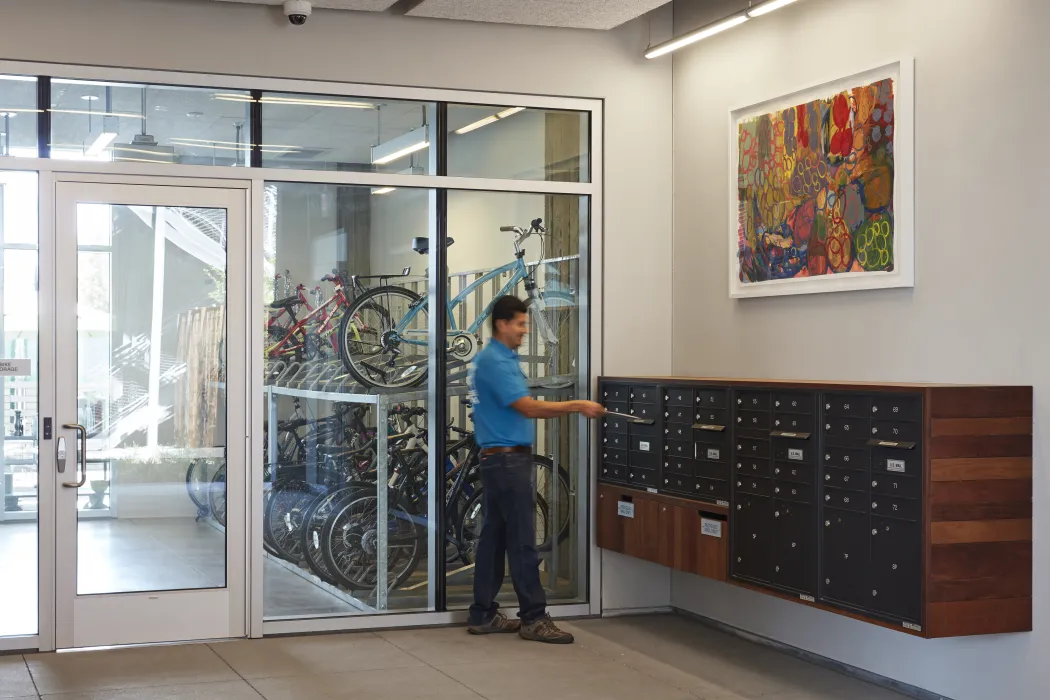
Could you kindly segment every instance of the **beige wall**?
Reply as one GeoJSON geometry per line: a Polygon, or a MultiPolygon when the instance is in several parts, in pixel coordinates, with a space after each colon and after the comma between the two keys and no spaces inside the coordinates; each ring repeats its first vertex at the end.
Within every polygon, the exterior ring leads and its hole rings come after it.
{"type": "MultiPolygon", "coordinates": [[[[1041,134],[1040,120],[1050,107],[1042,76],[1050,65],[1050,3],[1040,0],[805,0],[674,55],[675,208],[673,307],[673,367],[676,374],[818,379],[1018,383],[1035,385],[1035,532],[1045,532],[1050,486],[1047,476],[1050,330],[1045,306],[1050,288],[1044,253],[1046,185],[1042,167],[1050,158],[1050,143],[1041,134]],[[728,297],[728,116],[729,110],[906,57],[915,56],[916,288],[734,301],[728,297]]],[[[687,575],[673,576],[672,595],[674,605],[960,700],[1032,700],[1045,697],[1050,683],[1050,607],[1045,596],[1050,575],[1050,543],[1037,533],[1035,557],[1035,633],[930,642],[687,575]]],[[[675,3],[680,32],[716,17],[700,18],[686,1],[675,3]]],[[[741,9],[746,2],[722,2],[716,11],[741,9]]]]}

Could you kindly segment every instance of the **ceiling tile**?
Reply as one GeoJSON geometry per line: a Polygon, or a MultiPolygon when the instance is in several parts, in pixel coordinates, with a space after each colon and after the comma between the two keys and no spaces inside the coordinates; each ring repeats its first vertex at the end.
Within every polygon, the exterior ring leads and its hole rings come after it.
{"type": "Polygon", "coordinates": [[[421,4],[407,13],[412,16],[485,22],[608,30],[666,4],[669,0],[424,0],[421,4]]]}
{"type": "MultiPolygon", "coordinates": [[[[322,8],[333,9],[369,11],[384,11],[395,4],[398,0],[310,0],[314,8],[318,9],[322,8]]],[[[248,4],[283,5],[283,0],[215,0],[221,2],[234,2],[248,4]]]]}

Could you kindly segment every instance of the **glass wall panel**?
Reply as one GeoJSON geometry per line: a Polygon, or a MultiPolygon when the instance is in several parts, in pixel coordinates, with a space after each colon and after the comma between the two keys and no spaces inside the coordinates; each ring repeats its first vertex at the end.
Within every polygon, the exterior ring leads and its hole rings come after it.
{"type": "Polygon", "coordinates": [[[569,182],[590,182],[590,113],[582,112],[529,109],[511,106],[489,106],[450,104],[448,110],[448,174],[452,176],[569,182]]]}
{"type": "Polygon", "coordinates": [[[53,79],[51,99],[51,154],[55,159],[236,166],[247,166],[250,158],[250,94],[245,91],[53,79]]]}
{"type": "Polygon", "coordinates": [[[87,480],[77,493],[78,540],[77,595],[226,587],[225,487],[226,399],[221,376],[226,360],[226,268],[227,213],[225,209],[78,203],[77,208],[77,422],[87,428],[87,480]]]}
{"type": "Polygon", "coordinates": [[[37,603],[38,542],[37,525],[38,503],[38,184],[36,173],[0,171],[0,275],[2,279],[2,313],[0,317],[1,359],[12,364],[0,376],[0,421],[2,441],[0,452],[0,568],[0,637],[36,634],[38,630],[37,603]]]}
{"type": "Polygon", "coordinates": [[[430,609],[428,567],[428,459],[426,450],[427,392],[425,382],[427,318],[426,250],[432,191],[276,182],[265,185],[265,271],[266,279],[265,376],[267,416],[264,464],[257,465],[265,481],[263,526],[265,545],[264,615],[267,619],[348,615],[430,609]],[[416,357],[415,362],[391,361],[380,349],[400,338],[398,357],[416,357]],[[400,386],[387,392],[377,389],[381,377],[400,386]],[[386,451],[377,435],[383,431],[389,436],[386,451]]]}
{"type": "MultiPolygon", "coordinates": [[[[464,191],[448,192],[448,234],[454,241],[448,249],[448,288],[452,342],[466,347],[470,339],[490,343],[492,322],[486,314],[490,302],[506,293],[530,299],[529,333],[518,351],[522,369],[535,399],[560,401],[588,397],[582,360],[590,350],[581,341],[581,244],[589,234],[589,205],[587,197],[464,191]],[[501,227],[516,227],[516,231],[501,231],[501,227]],[[536,282],[531,292],[525,283],[536,282]]],[[[536,422],[534,461],[536,469],[536,539],[541,558],[541,576],[550,602],[564,602],[585,597],[585,551],[578,535],[578,515],[587,513],[586,504],[579,501],[580,484],[586,481],[585,462],[581,460],[581,445],[586,444],[588,426],[576,415],[536,422]]],[[[483,520],[479,482],[471,480],[472,488],[452,501],[461,553],[448,567],[448,608],[466,608],[472,600],[473,553],[483,520]]],[[[449,418],[460,430],[473,431],[473,421],[466,388],[455,376],[457,365],[454,353],[450,354],[449,418]]],[[[516,599],[508,580],[500,599],[513,612],[516,608],[516,599]]]]}
{"type": "Polygon", "coordinates": [[[416,174],[432,174],[430,144],[433,138],[429,126],[434,123],[435,103],[348,97],[278,93],[264,93],[262,97],[262,162],[264,167],[416,174]]]}
{"type": "Polygon", "coordinates": [[[38,157],[38,131],[37,116],[39,112],[37,104],[37,81],[35,77],[10,76],[0,75],[0,157],[8,156],[19,157],[38,157]]]}

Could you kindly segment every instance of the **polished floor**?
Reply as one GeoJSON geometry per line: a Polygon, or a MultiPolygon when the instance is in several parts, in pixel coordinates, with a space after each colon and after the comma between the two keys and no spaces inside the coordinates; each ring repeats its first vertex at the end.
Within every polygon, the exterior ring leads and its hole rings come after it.
{"type": "Polygon", "coordinates": [[[477,700],[592,699],[599,700],[746,700],[904,700],[905,697],[730,636],[683,617],[670,615],[580,621],[562,624],[578,637],[575,646],[563,647],[526,642],[513,635],[472,637],[462,628],[451,628],[282,638],[189,645],[0,657],[0,698],[86,700],[310,700],[343,698],[357,700],[477,700]]]}

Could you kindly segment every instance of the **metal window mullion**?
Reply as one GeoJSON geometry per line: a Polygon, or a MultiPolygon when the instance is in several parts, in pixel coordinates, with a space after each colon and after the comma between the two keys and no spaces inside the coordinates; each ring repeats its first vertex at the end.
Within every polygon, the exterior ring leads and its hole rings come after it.
{"type": "MultiPolygon", "coordinates": [[[[448,191],[442,188],[433,190],[430,197],[429,256],[429,295],[428,392],[430,403],[428,414],[429,464],[428,477],[428,511],[430,554],[429,570],[431,595],[429,602],[436,612],[447,611],[447,586],[444,547],[446,483],[444,467],[447,444],[447,418],[448,410],[446,336],[448,322],[446,310],[448,297],[447,238],[448,191]]],[[[447,172],[447,103],[438,103],[432,111],[431,170],[439,177],[447,172]]]]}
{"type": "Polygon", "coordinates": [[[261,148],[263,139],[262,102],[262,90],[251,90],[251,96],[252,100],[249,104],[249,118],[250,150],[249,163],[251,168],[262,168],[262,152],[261,148]]]}
{"type": "Polygon", "coordinates": [[[47,76],[37,76],[37,120],[38,158],[45,159],[50,159],[51,113],[51,78],[47,76]]]}
{"type": "Polygon", "coordinates": [[[385,612],[388,608],[388,595],[390,587],[389,574],[389,492],[389,462],[388,458],[389,398],[383,394],[377,398],[376,407],[376,476],[377,514],[377,570],[375,600],[376,611],[385,612]]]}

